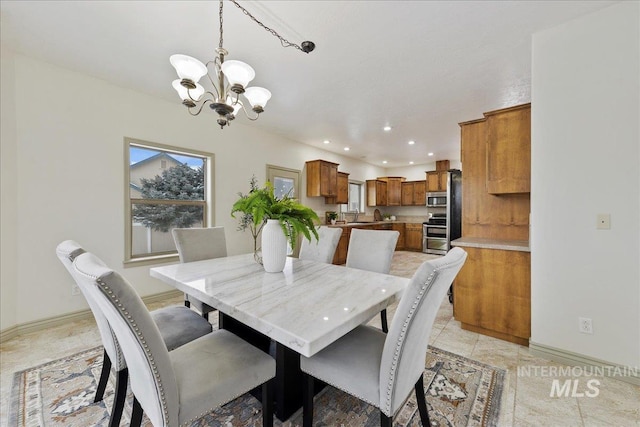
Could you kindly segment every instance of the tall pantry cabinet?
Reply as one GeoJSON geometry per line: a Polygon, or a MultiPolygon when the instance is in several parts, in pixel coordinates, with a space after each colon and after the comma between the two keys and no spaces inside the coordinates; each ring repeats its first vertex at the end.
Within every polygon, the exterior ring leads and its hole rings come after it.
{"type": "Polygon", "coordinates": [[[468,258],[454,282],[454,317],[461,322],[462,328],[527,346],[531,331],[529,222],[530,200],[530,103],[519,106],[485,113],[483,119],[461,123],[461,159],[464,172],[462,176],[462,237],[452,243],[467,250],[468,258]]]}

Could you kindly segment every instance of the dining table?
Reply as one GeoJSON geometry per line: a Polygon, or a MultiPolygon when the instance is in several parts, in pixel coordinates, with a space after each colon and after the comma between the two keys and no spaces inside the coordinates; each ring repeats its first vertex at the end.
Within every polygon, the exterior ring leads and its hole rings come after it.
{"type": "Polygon", "coordinates": [[[299,366],[300,356],[312,356],[361,324],[366,323],[381,311],[400,298],[410,279],[336,265],[288,257],[283,272],[267,273],[251,254],[246,254],[150,268],[150,275],[206,303],[219,311],[219,327],[232,331],[265,351],[275,353],[276,363],[275,394],[275,414],[283,422],[302,406],[302,376],[299,366]]]}

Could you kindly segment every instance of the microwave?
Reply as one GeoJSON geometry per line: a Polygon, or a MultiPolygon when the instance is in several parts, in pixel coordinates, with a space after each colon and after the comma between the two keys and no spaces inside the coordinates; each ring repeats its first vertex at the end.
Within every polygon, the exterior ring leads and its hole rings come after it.
{"type": "Polygon", "coordinates": [[[434,192],[432,193],[427,193],[427,198],[426,205],[429,207],[446,207],[447,203],[447,192],[434,192]]]}

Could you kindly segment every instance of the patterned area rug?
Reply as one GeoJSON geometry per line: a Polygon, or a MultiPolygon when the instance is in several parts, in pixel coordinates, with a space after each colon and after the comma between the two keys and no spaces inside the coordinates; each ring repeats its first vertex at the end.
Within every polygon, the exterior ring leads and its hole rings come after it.
{"type": "MultiPolygon", "coordinates": [[[[102,347],[98,347],[15,373],[10,405],[9,426],[63,426],[68,427],[107,426],[113,397],[113,384],[108,385],[104,401],[93,404],[93,400],[102,364],[102,347]]],[[[433,426],[496,426],[498,421],[505,371],[430,346],[427,356],[424,378],[429,415],[433,426]]],[[[379,413],[377,409],[328,385],[315,397],[314,426],[379,426],[379,413]]],[[[261,405],[255,398],[247,394],[198,420],[191,426],[261,426],[261,405]]],[[[394,426],[411,427],[421,425],[415,397],[413,393],[395,418],[394,426]]],[[[290,427],[302,425],[302,415],[300,410],[283,424],[276,419],[275,426],[290,427]]],[[[125,408],[121,425],[128,425],[131,407],[125,408]]],[[[143,426],[152,426],[146,417],[143,421],[143,426]]]]}

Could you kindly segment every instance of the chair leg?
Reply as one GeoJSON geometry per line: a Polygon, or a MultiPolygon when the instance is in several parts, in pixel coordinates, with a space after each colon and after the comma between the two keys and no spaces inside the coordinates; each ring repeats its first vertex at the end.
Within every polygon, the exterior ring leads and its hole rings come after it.
{"type": "Polygon", "coordinates": [[[422,425],[425,427],[432,425],[430,423],[424,390],[423,376],[422,374],[417,382],[416,381],[415,388],[416,398],[420,415],[422,425]]]}
{"type": "Polygon", "coordinates": [[[313,421],[313,409],[314,387],[314,380],[313,376],[303,372],[303,427],[312,427],[313,421]]]}
{"type": "Polygon", "coordinates": [[[383,427],[392,427],[393,423],[393,418],[386,415],[381,411],[380,412],[380,426],[383,427]]]}
{"type": "Polygon", "coordinates": [[[128,369],[125,368],[117,372],[114,397],[110,420],[109,423],[109,427],[117,427],[119,426],[126,399],[128,378],[128,369]]]}
{"type": "Polygon", "coordinates": [[[131,418],[130,422],[130,426],[133,427],[140,427],[142,422],[143,410],[141,406],[136,397],[134,395],[134,398],[131,418]]]}
{"type": "Polygon", "coordinates": [[[103,400],[104,394],[106,387],[110,374],[112,364],[110,358],[105,350],[103,353],[103,363],[101,373],[96,392],[94,400],[94,404],[103,400]]]}
{"type": "Polygon", "coordinates": [[[273,410],[274,406],[273,397],[273,391],[274,381],[273,379],[266,382],[262,385],[262,401],[263,423],[263,427],[273,427],[273,410]]]}
{"type": "Polygon", "coordinates": [[[387,314],[387,310],[385,309],[383,309],[380,314],[381,315],[381,319],[382,327],[383,332],[387,333],[388,331],[387,314]]]}

